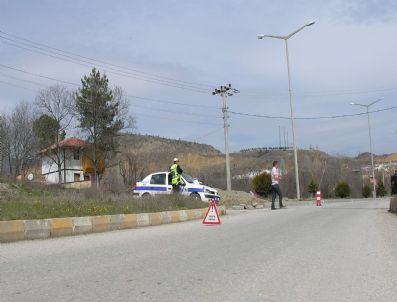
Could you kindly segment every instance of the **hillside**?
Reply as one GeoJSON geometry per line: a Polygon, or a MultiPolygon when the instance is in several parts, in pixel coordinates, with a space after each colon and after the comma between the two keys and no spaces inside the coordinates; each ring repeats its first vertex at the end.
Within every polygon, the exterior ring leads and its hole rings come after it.
{"type": "MultiPolygon", "coordinates": [[[[105,182],[114,186],[127,187],[146,176],[147,174],[158,171],[165,171],[172,163],[173,157],[179,157],[181,165],[185,172],[198,178],[206,184],[219,188],[224,189],[226,183],[224,154],[210,145],[146,135],[134,134],[127,134],[120,137],[120,150],[110,161],[110,166],[107,170],[105,182]]],[[[312,149],[310,150],[299,150],[298,155],[301,191],[303,196],[308,196],[307,187],[312,178],[320,186],[324,196],[332,196],[336,184],[341,181],[347,181],[352,187],[352,196],[360,196],[363,182],[361,167],[369,164],[369,153],[361,154],[355,158],[347,157],[335,157],[321,151],[312,149]]],[[[250,149],[242,152],[232,153],[230,157],[233,189],[249,192],[251,188],[252,176],[266,169],[270,169],[274,160],[278,160],[283,176],[283,189],[286,196],[295,196],[294,156],[292,150],[260,150],[250,149]]],[[[397,157],[397,154],[376,156],[375,161],[379,163],[384,161],[393,160],[397,157]]],[[[387,175],[384,183],[387,185],[387,175]]]]}

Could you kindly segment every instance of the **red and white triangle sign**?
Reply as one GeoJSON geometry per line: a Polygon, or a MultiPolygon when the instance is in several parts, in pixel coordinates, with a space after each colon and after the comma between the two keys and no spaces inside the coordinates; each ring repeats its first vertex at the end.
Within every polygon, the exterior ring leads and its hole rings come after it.
{"type": "Polygon", "coordinates": [[[202,223],[205,224],[212,225],[217,224],[221,224],[221,223],[218,212],[216,206],[215,202],[213,199],[209,206],[205,215],[204,219],[202,223]]]}

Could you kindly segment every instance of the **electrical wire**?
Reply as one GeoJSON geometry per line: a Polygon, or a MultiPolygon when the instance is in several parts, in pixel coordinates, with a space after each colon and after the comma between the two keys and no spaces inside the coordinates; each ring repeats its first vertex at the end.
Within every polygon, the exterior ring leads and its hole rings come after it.
{"type": "Polygon", "coordinates": [[[0,79],[0,83],[12,86],[19,88],[20,88],[33,91],[38,91],[36,90],[35,89],[22,86],[8,82],[1,80],[0,79]]]}
{"type": "Polygon", "coordinates": [[[193,141],[198,141],[211,135],[215,133],[220,132],[218,131],[224,128],[223,126],[221,127],[216,129],[212,131],[202,135],[194,139],[191,140],[193,141]]]}
{"type": "MultiPolygon", "coordinates": [[[[328,119],[332,119],[350,117],[365,115],[368,114],[365,112],[360,112],[362,113],[350,114],[339,115],[329,116],[305,117],[296,117],[293,119],[300,120],[311,120],[328,119]]],[[[275,116],[265,115],[251,114],[239,112],[231,111],[227,111],[230,113],[235,115],[253,117],[261,118],[274,119],[284,119],[288,120],[292,119],[290,117],[282,116],[275,116]]],[[[393,106],[386,108],[377,110],[369,111],[368,113],[374,113],[391,110],[396,109],[397,109],[397,106],[393,106]]]]}
{"type": "Polygon", "coordinates": [[[204,125],[218,125],[218,124],[210,122],[205,121],[193,120],[188,120],[178,119],[167,117],[158,116],[152,115],[138,113],[140,114],[136,116],[138,117],[136,118],[142,117],[146,117],[156,119],[160,119],[172,121],[187,123],[192,124],[190,123],[194,123],[204,125]]]}
{"type": "MultiPolygon", "coordinates": [[[[31,75],[38,77],[43,78],[62,83],[75,86],[80,86],[79,84],[66,81],[50,77],[35,73],[30,72],[17,68],[5,65],[0,63],[0,67],[12,70],[31,75]]],[[[349,114],[329,116],[305,117],[295,117],[296,120],[309,120],[330,119],[343,118],[347,117],[360,116],[366,114],[366,111],[361,113],[353,114],[349,114]]],[[[245,113],[232,111],[227,111],[231,114],[243,116],[272,119],[282,119],[289,120],[292,118],[284,116],[280,116],[262,115],[245,113]]],[[[125,96],[139,99],[148,100],[156,102],[172,104],[186,106],[204,107],[204,105],[186,104],[176,102],[168,101],[163,101],[161,100],[142,97],[130,95],[125,96]]],[[[370,112],[368,113],[373,113],[385,111],[392,110],[397,108],[397,105],[392,107],[376,110],[370,112]]]]}
{"type": "Polygon", "coordinates": [[[80,55],[72,52],[63,50],[58,48],[52,47],[42,43],[36,42],[32,40],[20,37],[16,35],[7,33],[1,30],[0,29],[0,33],[9,37],[13,37],[13,38],[18,40],[27,42],[30,44],[37,45],[58,52],[70,55],[84,59],[96,62],[119,68],[146,75],[164,79],[182,83],[191,84],[205,87],[210,88],[214,88],[216,85],[205,83],[192,82],[181,80],[160,75],[139,70],[123,66],[118,65],[101,60],[92,58],[85,56],[80,55]]]}
{"type": "Polygon", "coordinates": [[[164,112],[168,112],[173,114],[176,115],[180,114],[181,115],[197,116],[214,119],[214,118],[218,119],[222,119],[222,117],[213,115],[203,114],[188,112],[177,111],[169,109],[155,108],[140,105],[136,105],[136,104],[132,107],[140,108],[144,109],[157,111],[164,112]]]}
{"type": "Polygon", "coordinates": [[[6,43],[9,45],[22,49],[35,53],[36,53],[54,58],[81,66],[91,68],[95,67],[99,67],[103,68],[105,72],[125,77],[152,83],[178,88],[201,93],[208,93],[207,90],[200,89],[192,86],[175,84],[171,82],[163,80],[159,80],[130,74],[124,71],[116,70],[112,68],[99,65],[94,65],[90,62],[85,62],[88,64],[84,64],[85,61],[79,60],[83,63],[72,61],[76,59],[71,60],[62,58],[49,54],[44,53],[40,51],[34,50],[24,47],[16,45],[11,43],[6,43]]]}
{"type": "Polygon", "coordinates": [[[42,78],[48,79],[54,81],[70,85],[76,86],[80,86],[79,84],[66,81],[42,75],[34,73],[28,71],[13,67],[5,65],[4,65],[0,63],[0,67],[1,67],[12,70],[27,74],[42,78]]]}
{"type": "MultiPolygon", "coordinates": [[[[163,100],[144,97],[128,94],[124,95],[127,97],[144,100],[154,102],[160,103],[177,105],[191,107],[206,108],[217,109],[221,109],[221,107],[211,106],[208,105],[190,104],[179,102],[163,100]]],[[[6,65],[4,65],[0,63],[0,67],[1,67],[22,73],[28,74],[37,77],[43,78],[62,83],[75,86],[80,86],[79,84],[61,80],[56,78],[50,77],[40,74],[30,72],[25,70],[10,66],[6,65]]],[[[45,86],[44,84],[40,84],[36,82],[26,80],[11,76],[8,75],[8,77],[13,78],[18,80],[30,82],[41,86],[45,86]]],[[[1,74],[5,75],[4,73],[1,74]]]]}
{"type": "Polygon", "coordinates": [[[145,97],[138,96],[127,94],[125,95],[128,97],[134,98],[138,99],[145,100],[153,102],[171,104],[185,106],[192,107],[196,107],[213,109],[217,109],[221,110],[222,108],[220,107],[207,105],[189,104],[179,102],[162,100],[145,97]]]}
{"type": "MultiPolygon", "coordinates": [[[[82,56],[51,47],[45,45],[21,38],[16,39],[28,41],[30,44],[6,37],[0,34],[0,38],[9,45],[18,48],[31,52],[37,53],[68,62],[86,67],[92,68],[95,61],[95,65],[102,64],[100,67],[107,69],[107,72],[116,74],[123,76],[154,83],[168,86],[190,90],[198,92],[207,93],[212,86],[168,78],[132,69],[106,62],[82,56]],[[103,64],[110,65],[108,66],[103,66],[103,64]]],[[[0,33],[5,34],[1,30],[0,33]]]]}
{"type": "MultiPolygon", "coordinates": [[[[388,87],[386,88],[377,88],[365,90],[342,90],[328,91],[320,92],[322,91],[304,92],[293,92],[294,97],[321,97],[334,96],[345,95],[366,94],[370,93],[379,92],[396,91],[397,87],[388,87]]],[[[282,93],[270,95],[265,93],[257,92],[259,93],[250,93],[250,90],[246,90],[242,89],[241,95],[242,97],[247,96],[258,99],[263,98],[283,98],[288,96],[288,92],[282,93]]]]}
{"type": "Polygon", "coordinates": [[[5,76],[3,77],[10,78],[16,80],[25,82],[33,84],[39,86],[43,87],[47,87],[47,85],[40,83],[24,79],[20,78],[5,74],[6,73],[0,72],[0,75],[5,76]]]}

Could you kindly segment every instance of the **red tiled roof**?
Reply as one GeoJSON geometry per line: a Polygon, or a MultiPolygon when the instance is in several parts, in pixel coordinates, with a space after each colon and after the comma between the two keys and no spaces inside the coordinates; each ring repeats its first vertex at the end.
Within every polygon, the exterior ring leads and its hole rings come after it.
{"type": "MultiPolygon", "coordinates": [[[[81,148],[85,147],[88,143],[86,141],[73,137],[69,138],[67,138],[59,142],[59,145],[61,148],[66,147],[77,148],[81,148]]],[[[40,153],[44,153],[50,150],[56,149],[57,148],[57,144],[54,144],[49,147],[41,151],[40,152],[40,153]]]]}
{"type": "MultiPolygon", "coordinates": [[[[85,141],[74,137],[70,137],[72,138],[68,138],[63,140],[58,144],[62,147],[83,147],[88,143],[85,141]]],[[[55,144],[50,148],[56,147],[56,144],[55,144]]]]}

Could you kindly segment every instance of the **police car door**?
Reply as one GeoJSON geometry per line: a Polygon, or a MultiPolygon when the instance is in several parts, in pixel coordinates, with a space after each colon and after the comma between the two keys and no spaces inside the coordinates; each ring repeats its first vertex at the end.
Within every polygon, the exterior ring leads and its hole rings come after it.
{"type": "Polygon", "coordinates": [[[167,194],[167,183],[166,185],[167,180],[166,173],[158,173],[152,175],[150,181],[150,191],[152,191],[152,194],[167,194]]]}
{"type": "Polygon", "coordinates": [[[170,193],[172,192],[172,173],[169,173],[168,171],[167,176],[167,192],[170,193]]]}

